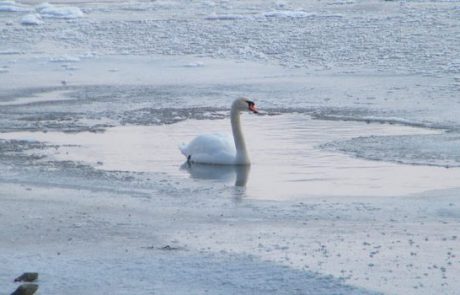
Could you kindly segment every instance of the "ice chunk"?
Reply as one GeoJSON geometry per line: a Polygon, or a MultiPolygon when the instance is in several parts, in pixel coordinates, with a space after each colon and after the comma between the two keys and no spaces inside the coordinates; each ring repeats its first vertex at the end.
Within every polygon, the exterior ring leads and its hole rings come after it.
{"type": "Polygon", "coordinates": [[[301,18],[305,17],[314,16],[314,14],[305,12],[306,11],[294,10],[275,10],[277,11],[272,11],[263,13],[264,16],[267,17],[287,18],[301,18]]]}
{"type": "Polygon", "coordinates": [[[62,56],[54,57],[50,58],[50,62],[79,62],[80,60],[80,58],[76,56],[68,55],[64,55],[62,56]]]}
{"type": "Polygon", "coordinates": [[[277,8],[286,8],[288,6],[286,2],[284,1],[276,1],[275,4],[277,8]]]}
{"type": "Polygon", "coordinates": [[[211,20],[232,20],[243,19],[244,17],[245,16],[234,14],[228,14],[222,15],[212,14],[208,16],[204,19],[211,20]]]}
{"type": "Polygon", "coordinates": [[[337,4],[341,5],[346,4],[354,4],[355,2],[355,0],[336,0],[335,3],[332,4],[337,4]]]}
{"type": "Polygon", "coordinates": [[[183,66],[185,67],[193,68],[198,67],[203,67],[205,66],[203,62],[194,62],[186,64],[183,66]]]}
{"type": "Polygon", "coordinates": [[[66,6],[57,6],[47,3],[42,3],[36,7],[36,9],[40,14],[43,17],[49,18],[68,19],[72,19],[76,18],[83,17],[83,12],[78,7],[66,6]]]}
{"type": "Polygon", "coordinates": [[[19,4],[14,1],[0,1],[0,11],[7,12],[21,12],[30,11],[31,9],[25,5],[19,4]]]}
{"type": "Polygon", "coordinates": [[[53,5],[47,2],[43,2],[45,3],[42,3],[36,6],[35,7],[37,11],[41,11],[43,9],[48,8],[53,6],[53,5]]]}
{"type": "Polygon", "coordinates": [[[133,1],[125,4],[120,8],[124,10],[137,11],[143,11],[150,10],[154,7],[152,3],[148,3],[135,1],[133,1]]]}
{"type": "Polygon", "coordinates": [[[28,14],[24,16],[23,16],[21,20],[21,24],[24,25],[38,25],[43,23],[43,22],[40,15],[36,14],[28,14]]]}

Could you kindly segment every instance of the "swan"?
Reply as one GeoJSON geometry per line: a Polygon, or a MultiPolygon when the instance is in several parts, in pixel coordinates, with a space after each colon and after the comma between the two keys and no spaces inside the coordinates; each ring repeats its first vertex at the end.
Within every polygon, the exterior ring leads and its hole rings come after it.
{"type": "Polygon", "coordinates": [[[247,110],[254,113],[258,113],[254,102],[246,98],[238,98],[231,104],[231,121],[233,137],[221,134],[207,134],[199,135],[188,144],[184,144],[178,147],[189,163],[213,164],[218,165],[250,165],[249,155],[248,154],[240,123],[240,112],[247,110]]]}

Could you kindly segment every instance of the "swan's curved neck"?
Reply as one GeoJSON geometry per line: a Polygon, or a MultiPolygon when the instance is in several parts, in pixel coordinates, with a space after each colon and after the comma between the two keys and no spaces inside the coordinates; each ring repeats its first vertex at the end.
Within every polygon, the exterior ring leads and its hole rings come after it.
{"type": "Polygon", "coordinates": [[[233,103],[231,111],[231,121],[233,136],[235,144],[236,150],[236,164],[241,164],[245,165],[250,164],[248,152],[247,151],[245,142],[241,128],[240,119],[240,112],[237,107],[236,103],[233,103]]]}

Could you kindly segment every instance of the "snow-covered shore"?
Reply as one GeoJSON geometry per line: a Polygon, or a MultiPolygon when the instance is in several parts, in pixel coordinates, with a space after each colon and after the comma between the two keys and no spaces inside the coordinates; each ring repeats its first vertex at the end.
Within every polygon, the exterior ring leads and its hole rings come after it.
{"type": "Polygon", "coordinates": [[[363,294],[386,293],[411,294],[439,292],[453,295],[459,286],[455,276],[458,271],[458,191],[447,191],[400,198],[378,199],[314,199],[301,202],[257,202],[231,197],[231,187],[219,190],[211,189],[205,194],[193,194],[182,184],[175,192],[148,194],[134,190],[115,191],[95,187],[87,188],[63,188],[53,185],[2,182],[0,194],[3,202],[0,211],[2,223],[0,260],[3,266],[0,274],[3,290],[13,290],[15,283],[7,283],[14,275],[27,270],[40,272],[40,293],[90,294],[107,293],[118,294],[149,293],[168,294],[233,294],[237,293],[266,294],[363,294]]]}

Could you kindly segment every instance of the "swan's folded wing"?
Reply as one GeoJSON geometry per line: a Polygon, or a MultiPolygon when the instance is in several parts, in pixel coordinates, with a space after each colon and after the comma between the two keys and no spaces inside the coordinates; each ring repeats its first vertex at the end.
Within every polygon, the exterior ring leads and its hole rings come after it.
{"type": "Polygon", "coordinates": [[[213,164],[234,164],[236,152],[232,136],[221,134],[205,134],[197,137],[187,145],[181,145],[179,148],[184,156],[188,158],[190,155],[190,160],[193,162],[213,164]]]}

